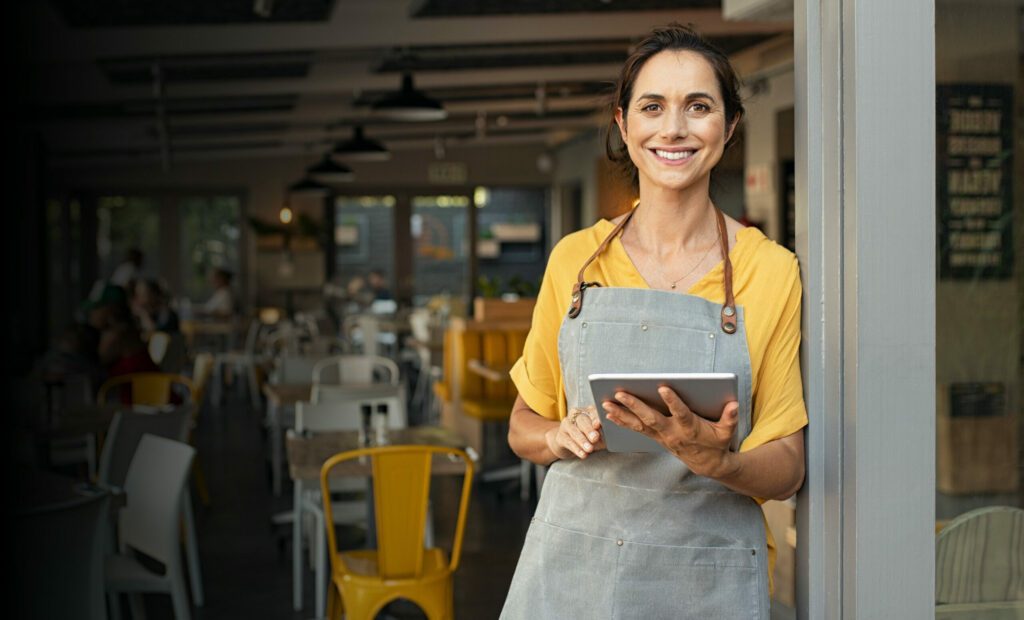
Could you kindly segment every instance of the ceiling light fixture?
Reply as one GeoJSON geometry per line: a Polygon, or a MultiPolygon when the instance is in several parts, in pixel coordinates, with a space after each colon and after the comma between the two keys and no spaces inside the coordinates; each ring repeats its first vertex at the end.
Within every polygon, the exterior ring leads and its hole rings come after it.
{"type": "Polygon", "coordinates": [[[439,101],[432,99],[422,92],[414,89],[412,73],[404,73],[402,79],[402,86],[399,91],[387,94],[373,104],[372,109],[375,115],[386,118],[405,121],[435,121],[447,118],[447,112],[439,101]]]}
{"type": "Polygon", "coordinates": [[[344,183],[353,181],[355,176],[352,170],[347,166],[338,163],[332,160],[330,154],[325,154],[320,162],[307,169],[307,177],[323,183],[344,183]]]}
{"type": "Polygon", "coordinates": [[[351,139],[343,141],[337,143],[332,152],[332,156],[345,160],[360,161],[385,161],[390,159],[391,154],[385,146],[377,141],[366,137],[362,126],[357,125],[353,129],[353,134],[351,139]]]}
{"type": "Polygon", "coordinates": [[[315,195],[324,195],[330,193],[331,189],[330,187],[314,180],[308,176],[288,186],[288,194],[315,195]]]}

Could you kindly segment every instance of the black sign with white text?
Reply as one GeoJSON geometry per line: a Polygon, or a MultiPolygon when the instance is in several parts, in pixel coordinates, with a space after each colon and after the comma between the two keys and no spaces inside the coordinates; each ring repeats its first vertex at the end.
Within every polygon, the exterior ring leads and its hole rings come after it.
{"type": "Polygon", "coordinates": [[[1013,88],[1009,85],[954,84],[937,86],[937,143],[938,261],[939,277],[945,279],[1006,279],[1012,275],[1013,261],[1012,184],[1013,144],[1012,108],[1013,88]]]}

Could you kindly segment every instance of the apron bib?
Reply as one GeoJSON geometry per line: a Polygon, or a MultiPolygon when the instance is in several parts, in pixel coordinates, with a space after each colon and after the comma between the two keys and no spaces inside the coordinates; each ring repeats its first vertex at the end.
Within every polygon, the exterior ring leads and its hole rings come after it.
{"type": "MultiPolygon", "coordinates": [[[[574,618],[677,618],[696,619],[769,618],[766,536],[761,509],[754,500],[708,478],[692,474],[684,463],[666,453],[612,453],[601,451],[582,460],[559,460],[550,467],[501,616],[508,620],[536,620],[574,618]]],[[[583,270],[622,229],[629,217],[624,218],[581,270],[570,310],[559,331],[558,347],[568,407],[594,406],[587,375],[602,372],[732,372],[738,376],[739,417],[733,450],[751,430],[751,369],[742,310],[733,301],[724,220],[718,211],[726,266],[726,306],[694,296],[647,289],[611,288],[583,281],[583,270]]]]}

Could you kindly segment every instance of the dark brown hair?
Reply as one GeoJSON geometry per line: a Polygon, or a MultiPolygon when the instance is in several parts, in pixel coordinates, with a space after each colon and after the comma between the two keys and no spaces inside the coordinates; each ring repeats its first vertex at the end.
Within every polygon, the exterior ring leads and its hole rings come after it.
{"type": "MultiPolygon", "coordinates": [[[[662,27],[656,28],[636,46],[624,64],[616,84],[610,111],[610,118],[605,137],[605,149],[607,157],[613,162],[619,165],[624,173],[631,178],[634,189],[638,188],[638,172],[629,155],[627,147],[622,141],[615,118],[616,109],[622,108],[625,122],[634,84],[642,68],[650,58],[663,51],[689,51],[699,54],[708,62],[716,76],[724,104],[727,129],[736,126],[745,111],[739,92],[740,82],[727,56],[693,29],[674,22],[662,27]]],[[[736,140],[735,130],[725,146],[729,147],[736,140]]]]}

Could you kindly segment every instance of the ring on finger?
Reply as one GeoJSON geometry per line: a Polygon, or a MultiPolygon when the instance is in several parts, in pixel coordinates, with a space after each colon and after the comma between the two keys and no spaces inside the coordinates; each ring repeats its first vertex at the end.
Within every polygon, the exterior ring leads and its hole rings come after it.
{"type": "Polygon", "coordinates": [[[583,409],[577,408],[573,408],[568,415],[569,421],[571,424],[576,425],[576,420],[581,414],[585,413],[583,409]]]}

